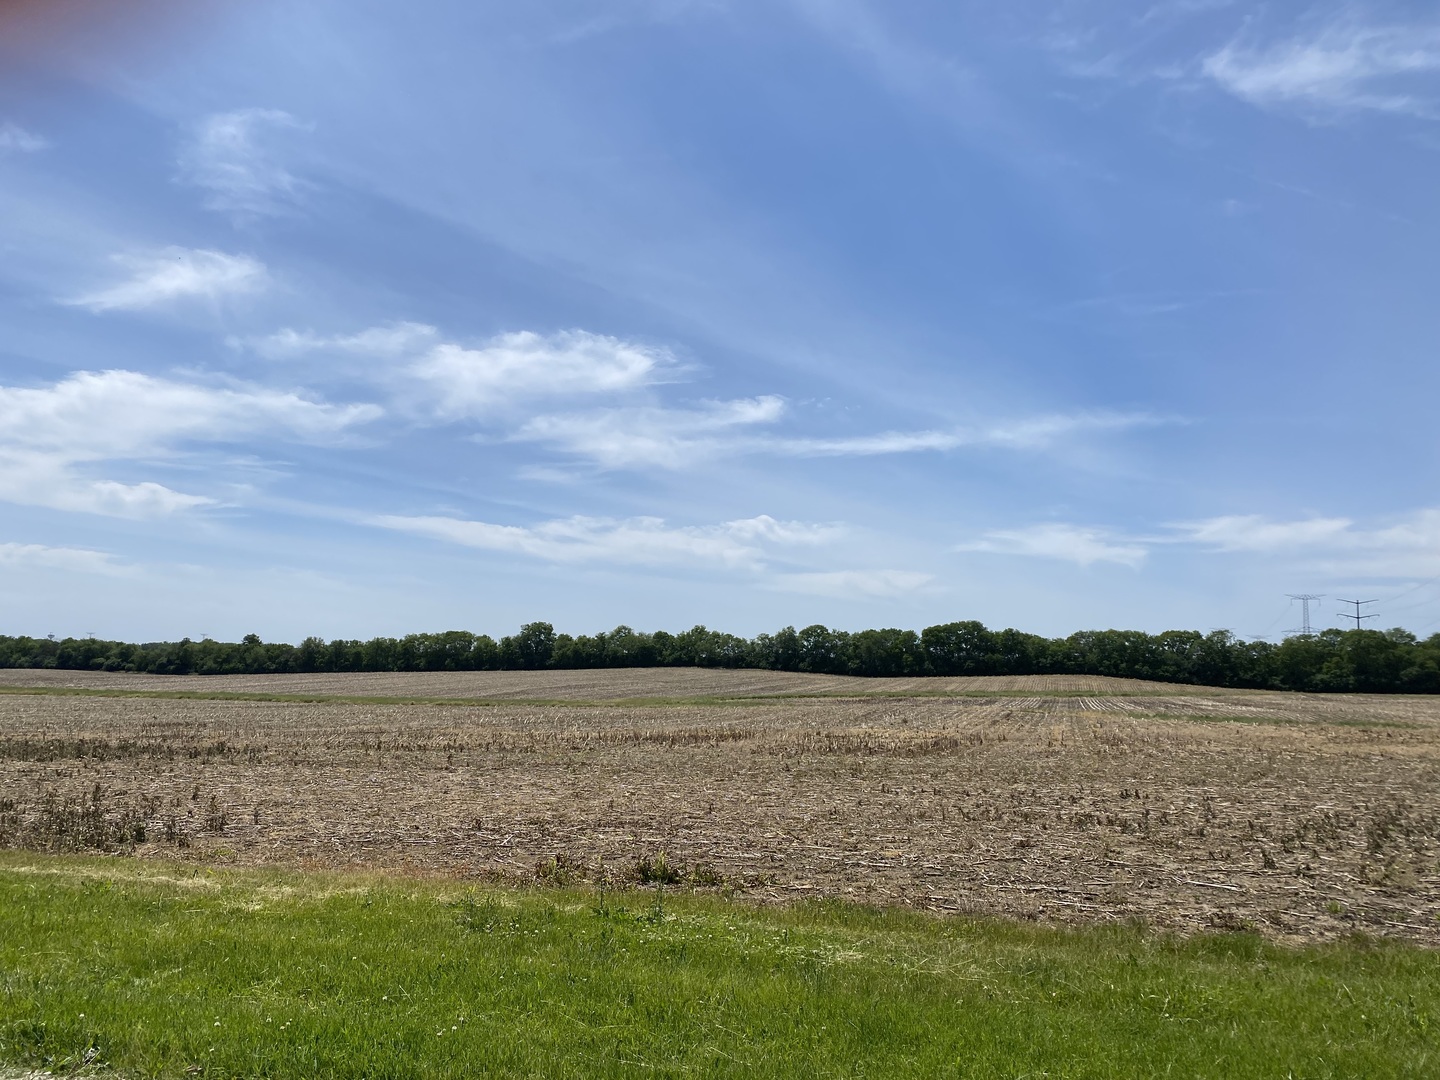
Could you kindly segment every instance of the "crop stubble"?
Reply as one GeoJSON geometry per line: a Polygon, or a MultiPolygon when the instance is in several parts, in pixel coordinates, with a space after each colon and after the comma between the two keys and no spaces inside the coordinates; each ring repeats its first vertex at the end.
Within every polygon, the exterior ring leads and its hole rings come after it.
{"type": "MultiPolygon", "coordinates": [[[[1326,697],[1168,687],[1112,679],[866,682],[864,696],[653,704],[593,703],[651,694],[848,693],[821,678],[754,673],[629,672],[314,677],[301,691],[275,677],[236,677],[199,684],[229,691],[586,699],[587,703],[463,705],[188,700],[0,694],[0,846],[47,848],[100,847],[154,858],[308,866],[357,866],[513,880],[633,882],[641,860],[760,899],[815,896],[1072,922],[1140,918],[1175,929],[1252,926],[1277,938],[1331,937],[1359,929],[1440,945],[1440,707],[1433,698],[1326,697]],[[1008,691],[1007,696],[957,696],[973,690],[1008,691]]],[[[131,679],[122,688],[168,688],[183,680],[131,679]]],[[[71,676],[71,684],[97,689],[114,683],[71,676]]]]}

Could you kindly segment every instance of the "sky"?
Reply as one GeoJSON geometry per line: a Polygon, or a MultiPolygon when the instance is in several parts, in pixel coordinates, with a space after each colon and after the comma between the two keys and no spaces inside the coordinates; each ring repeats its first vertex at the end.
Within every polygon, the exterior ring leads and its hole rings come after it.
{"type": "Polygon", "coordinates": [[[540,619],[567,633],[708,626],[747,635],[787,626],[918,627],[967,618],[1053,636],[1094,628],[1227,630],[1273,641],[1301,624],[1293,594],[1316,594],[1315,627],[1344,626],[1345,600],[1376,600],[1368,626],[1440,630],[1440,363],[1440,13],[1432,3],[1039,0],[1000,5],[962,0],[683,0],[110,2],[0,2],[0,634],[294,640],[464,629],[498,635],[540,619]]]}

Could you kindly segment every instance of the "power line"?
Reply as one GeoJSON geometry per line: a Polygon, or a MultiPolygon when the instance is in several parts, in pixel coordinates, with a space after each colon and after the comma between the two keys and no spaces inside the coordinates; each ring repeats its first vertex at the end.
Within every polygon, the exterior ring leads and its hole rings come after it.
{"type": "Polygon", "coordinates": [[[1282,609],[1267,627],[1260,634],[1249,634],[1248,637],[1263,640],[1267,640],[1274,628],[1286,614],[1293,605],[1288,605],[1286,609],[1282,609]]]}
{"type": "Polygon", "coordinates": [[[1355,620],[1355,629],[1360,629],[1364,619],[1379,618],[1379,613],[1361,614],[1361,606],[1380,602],[1376,599],[1364,600],[1350,600],[1337,598],[1337,602],[1354,606],[1355,614],[1341,614],[1336,617],[1355,620]]]}
{"type": "Polygon", "coordinates": [[[1397,607],[1387,604],[1387,611],[1392,614],[1399,612],[1410,611],[1420,608],[1431,608],[1437,602],[1437,598],[1427,598],[1414,603],[1401,605],[1397,607]]]}
{"type": "Polygon", "coordinates": [[[1396,599],[1402,598],[1427,587],[1440,581],[1440,574],[1428,579],[1401,591],[1386,599],[1387,603],[1396,599]]]}
{"type": "Polygon", "coordinates": [[[1293,602],[1299,600],[1302,604],[1302,625],[1300,629],[1289,631],[1304,636],[1313,636],[1310,612],[1310,605],[1312,601],[1317,602],[1323,598],[1323,594],[1286,594],[1293,602]]]}

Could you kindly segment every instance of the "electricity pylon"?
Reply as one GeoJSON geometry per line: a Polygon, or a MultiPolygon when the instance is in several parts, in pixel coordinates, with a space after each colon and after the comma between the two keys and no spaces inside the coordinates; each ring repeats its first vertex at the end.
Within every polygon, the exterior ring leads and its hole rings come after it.
{"type": "Polygon", "coordinates": [[[1302,627],[1298,630],[1292,630],[1291,633],[1298,633],[1303,636],[1312,636],[1313,632],[1311,622],[1310,605],[1312,601],[1317,602],[1323,598],[1323,594],[1287,594],[1292,601],[1299,600],[1302,604],[1302,627]]]}
{"type": "Polygon", "coordinates": [[[1354,620],[1356,630],[1360,629],[1364,619],[1379,618],[1378,613],[1362,614],[1360,610],[1362,606],[1378,602],[1378,600],[1350,600],[1337,598],[1338,602],[1355,606],[1355,614],[1341,614],[1337,617],[1354,620]]]}

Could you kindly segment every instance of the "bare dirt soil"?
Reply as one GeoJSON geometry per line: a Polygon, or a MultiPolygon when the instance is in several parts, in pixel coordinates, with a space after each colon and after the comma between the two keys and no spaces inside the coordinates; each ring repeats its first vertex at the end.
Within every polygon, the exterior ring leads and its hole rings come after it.
{"type": "Polygon", "coordinates": [[[1137,918],[1181,930],[1252,927],[1276,938],[1328,938],[1358,930],[1440,945],[1440,698],[1283,695],[1099,679],[855,680],[773,673],[670,670],[165,679],[7,671],[2,684],[358,695],[575,700],[575,704],[410,704],[208,700],[0,693],[0,846],[121,853],[198,862],[372,868],[534,882],[655,882],[734,889],[761,900],[811,896],[1072,922],[1137,918]],[[625,703],[639,696],[707,698],[694,702],[625,703]],[[753,697],[808,692],[852,697],[753,697]]]}

